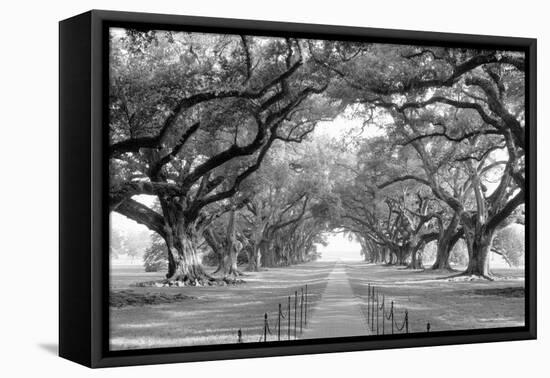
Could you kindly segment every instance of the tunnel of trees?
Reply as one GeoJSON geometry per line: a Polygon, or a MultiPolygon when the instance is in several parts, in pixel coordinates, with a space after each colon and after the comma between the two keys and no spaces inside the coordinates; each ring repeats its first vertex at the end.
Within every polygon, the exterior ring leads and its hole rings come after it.
{"type": "Polygon", "coordinates": [[[450,269],[451,252],[459,243],[467,250],[467,266],[461,274],[491,278],[488,253],[495,252],[511,263],[518,264],[518,233],[509,230],[524,221],[525,182],[524,55],[517,52],[294,39],[156,31],[113,30],[110,39],[110,190],[110,210],[145,226],[154,233],[154,241],[146,254],[146,264],[167,264],[166,284],[199,285],[233,282],[247,270],[294,264],[317,259],[316,244],[323,243],[326,233],[338,229],[360,242],[364,259],[374,263],[399,264],[416,269],[424,267],[422,256],[427,245],[435,245],[435,263],[427,268],[450,269]],[[354,120],[355,126],[337,138],[315,132],[316,128],[337,118],[354,120]],[[200,250],[217,271],[208,275],[199,257],[200,250]],[[151,206],[140,200],[144,194],[156,198],[151,206]]]}

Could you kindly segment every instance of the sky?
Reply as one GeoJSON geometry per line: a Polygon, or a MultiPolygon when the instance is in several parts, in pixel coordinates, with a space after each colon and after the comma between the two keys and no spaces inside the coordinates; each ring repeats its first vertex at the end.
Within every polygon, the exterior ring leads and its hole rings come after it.
{"type": "Polygon", "coordinates": [[[341,260],[346,261],[361,260],[360,250],[361,250],[360,244],[356,241],[350,241],[349,238],[341,233],[331,233],[327,235],[328,245],[324,246],[320,244],[317,244],[317,250],[321,253],[321,257],[320,261],[330,261],[341,260]]]}

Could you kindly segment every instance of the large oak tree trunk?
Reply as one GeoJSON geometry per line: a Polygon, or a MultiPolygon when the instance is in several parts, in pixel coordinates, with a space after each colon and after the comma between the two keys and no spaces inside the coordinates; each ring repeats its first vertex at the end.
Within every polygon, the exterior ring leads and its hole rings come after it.
{"type": "Polygon", "coordinates": [[[214,280],[203,270],[198,258],[196,248],[196,236],[191,228],[178,227],[177,229],[172,229],[167,232],[166,242],[168,251],[169,260],[168,273],[166,274],[167,284],[180,286],[187,285],[194,286],[212,284],[214,280]]]}
{"type": "Polygon", "coordinates": [[[223,247],[220,242],[218,237],[211,229],[207,229],[203,235],[205,240],[210,247],[214,253],[216,257],[218,266],[214,272],[214,274],[219,273],[217,272],[223,271],[223,258],[224,260],[223,251],[223,247]]]}
{"type": "MultiPolygon", "coordinates": [[[[453,238],[459,221],[459,217],[455,214],[446,228],[439,233],[436,256],[436,259],[431,268],[435,270],[440,269],[450,270],[451,268],[449,261],[450,254],[455,245],[459,238],[453,238]]],[[[442,220],[440,226],[443,227],[442,220]]]]}
{"type": "Polygon", "coordinates": [[[410,251],[411,250],[407,247],[401,247],[396,249],[397,255],[397,264],[400,265],[406,265],[406,260],[409,255],[410,251]]]}
{"type": "Polygon", "coordinates": [[[451,245],[451,240],[447,237],[443,237],[438,240],[436,256],[436,260],[432,266],[432,269],[436,270],[441,269],[450,270],[451,268],[449,261],[450,254],[452,249],[454,245],[451,245]]]}
{"type": "Polygon", "coordinates": [[[238,269],[237,262],[237,256],[243,247],[241,242],[237,239],[236,235],[235,226],[235,210],[232,210],[230,214],[227,230],[227,234],[225,239],[222,263],[222,267],[223,275],[225,280],[231,280],[235,281],[237,277],[241,275],[241,273],[238,269]]]}
{"type": "Polygon", "coordinates": [[[261,265],[265,267],[274,267],[276,264],[276,252],[277,248],[271,245],[273,244],[270,243],[263,243],[261,246],[261,265]]]}
{"type": "Polygon", "coordinates": [[[227,250],[222,260],[222,268],[223,274],[225,279],[234,279],[243,274],[238,270],[237,261],[237,253],[235,247],[232,247],[227,250]]]}
{"type": "Polygon", "coordinates": [[[237,257],[238,251],[242,248],[242,244],[237,240],[234,242],[221,242],[219,236],[217,236],[215,232],[211,230],[206,230],[203,235],[206,241],[218,258],[218,266],[214,274],[221,272],[225,281],[232,280],[230,281],[235,281],[237,277],[243,274],[238,270],[237,261],[237,257]]]}
{"type": "Polygon", "coordinates": [[[420,245],[415,246],[411,248],[411,259],[408,268],[413,269],[423,269],[424,267],[422,261],[421,255],[419,255],[420,252],[423,248],[423,243],[420,243],[420,245]]]}
{"type": "Polygon", "coordinates": [[[388,248],[388,254],[389,256],[387,264],[390,265],[394,265],[396,264],[397,256],[395,253],[393,248],[388,248]]]}
{"type": "Polygon", "coordinates": [[[248,260],[248,265],[247,270],[250,271],[258,271],[260,266],[261,255],[260,250],[260,246],[256,244],[255,244],[249,249],[248,260]]]}
{"type": "Polygon", "coordinates": [[[468,265],[463,274],[468,275],[474,275],[489,278],[491,274],[489,270],[489,262],[488,258],[495,232],[482,226],[473,229],[469,228],[465,230],[465,236],[469,259],[468,265]]]}

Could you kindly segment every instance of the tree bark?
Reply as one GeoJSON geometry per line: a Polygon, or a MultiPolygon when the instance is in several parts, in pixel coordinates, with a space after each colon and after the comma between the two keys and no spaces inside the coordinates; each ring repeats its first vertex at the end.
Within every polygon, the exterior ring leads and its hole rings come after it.
{"type": "Polygon", "coordinates": [[[260,248],[261,254],[260,261],[261,259],[261,265],[265,267],[273,267],[275,266],[276,252],[277,248],[271,243],[266,242],[261,244],[260,248]]]}
{"type": "Polygon", "coordinates": [[[420,244],[411,248],[411,253],[410,251],[411,259],[408,268],[413,269],[423,269],[424,267],[422,262],[422,258],[419,255],[420,250],[423,249],[424,243],[420,242],[420,244]]]}
{"type": "Polygon", "coordinates": [[[223,275],[225,280],[234,280],[242,273],[238,270],[237,261],[237,257],[238,253],[242,248],[242,243],[237,239],[235,229],[235,210],[233,209],[230,214],[229,220],[227,228],[226,237],[224,245],[224,250],[222,262],[222,267],[223,275]]]}
{"type": "Polygon", "coordinates": [[[468,251],[469,259],[468,265],[463,274],[466,275],[472,275],[490,278],[491,274],[489,268],[489,262],[488,258],[491,248],[494,235],[494,230],[490,230],[483,226],[475,228],[471,228],[465,225],[465,238],[468,251]]]}
{"type": "Polygon", "coordinates": [[[260,245],[256,244],[255,244],[249,249],[248,260],[248,265],[247,270],[250,271],[258,271],[260,266],[261,255],[260,250],[260,245]]]}
{"type": "Polygon", "coordinates": [[[441,269],[450,270],[451,268],[449,261],[450,254],[452,249],[454,245],[451,245],[451,241],[450,236],[445,235],[445,236],[439,239],[437,246],[436,259],[434,263],[430,269],[436,270],[441,269]]]}
{"type": "Polygon", "coordinates": [[[167,284],[181,286],[187,285],[194,286],[208,285],[212,284],[215,280],[204,272],[197,256],[196,247],[196,236],[191,228],[177,227],[177,229],[170,229],[166,234],[166,241],[168,252],[169,262],[168,269],[168,273],[166,274],[167,284]]]}
{"type": "Polygon", "coordinates": [[[223,270],[223,247],[220,242],[214,231],[208,228],[203,234],[204,239],[210,247],[216,256],[218,265],[214,273],[215,274],[223,270]]]}

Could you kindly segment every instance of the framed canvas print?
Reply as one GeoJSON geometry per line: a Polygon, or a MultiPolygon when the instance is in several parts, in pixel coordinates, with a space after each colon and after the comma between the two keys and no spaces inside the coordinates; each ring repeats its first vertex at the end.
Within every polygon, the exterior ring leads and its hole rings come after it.
{"type": "Polygon", "coordinates": [[[103,11],[92,11],[60,22],[60,356],[91,367],[98,367],[527,339],[536,338],[535,155],[536,43],[534,39],[405,31],[103,11]]]}

